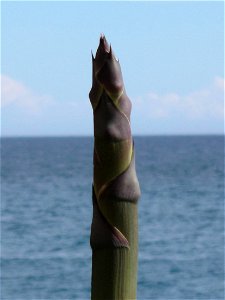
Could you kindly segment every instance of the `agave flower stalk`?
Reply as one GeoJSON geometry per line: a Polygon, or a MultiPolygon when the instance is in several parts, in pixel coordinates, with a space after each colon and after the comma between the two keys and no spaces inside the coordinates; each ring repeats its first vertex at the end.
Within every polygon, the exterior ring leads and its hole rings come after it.
{"type": "Polygon", "coordinates": [[[92,250],[92,275],[91,298],[97,300],[111,300],[136,299],[137,273],[138,235],[138,221],[137,202],[140,195],[140,190],[135,168],[134,144],[132,139],[130,123],[131,102],[126,94],[119,62],[115,57],[111,47],[106,40],[105,36],[101,35],[99,45],[94,59],[92,53],[93,75],[92,87],[89,95],[93,110],[94,122],[94,142],[93,207],[93,218],[92,222],[90,242],[92,250]]]}

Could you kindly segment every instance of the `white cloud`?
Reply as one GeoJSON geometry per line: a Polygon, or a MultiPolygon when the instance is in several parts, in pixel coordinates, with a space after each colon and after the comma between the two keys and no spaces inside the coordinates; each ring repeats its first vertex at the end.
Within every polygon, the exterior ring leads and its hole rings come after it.
{"type": "Polygon", "coordinates": [[[166,119],[178,116],[182,116],[191,120],[194,119],[199,119],[212,118],[223,119],[224,113],[224,78],[216,77],[211,85],[203,89],[198,90],[190,93],[186,95],[180,95],[176,93],[160,94],[151,92],[135,100],[134,111],[135,109],[135,114],[139,116],[139,118],[158,119],[166,119]]]}
{"type": "Polygon", "coordinates": [[[51,97],[44,95],[39,95],[35,93],[30,89],[24,85],[24,84],[9,77],[5,75],[1,75],[1,105],[3,108],[9,106],[18,106],[16,107],[21,108],[24,110],[29,113],[35,114],[39,113],[42,109],[44,107],[48,105],[54,101],[51,97]]]}
{"type": "Polygon", "coordinates": [[[132,126],[134,134],[205,134],[224,133],[224,79],[220,77],[215,77],[212,83],[206,87],[186,94],[184,95],[174,92],[163,94],[151,91],[147,94],[140,96],[136,99],[132,98],[133,105],[132,116],[132,126]]]}
{"type": "Polygon", "coordinates": [[[84,101],[68,101],[68,99],[61,101],[54,99],[50,96],[41,95],[32,91],[31,89],[22,83],[4,75],[1,78],[2,90],[2,99],[1,103],[2,109],[2,135],[8,136],[19,135],[42,135],[87,134],[91,134],[93,124],[92,109],[87,97],[84,101]]]}

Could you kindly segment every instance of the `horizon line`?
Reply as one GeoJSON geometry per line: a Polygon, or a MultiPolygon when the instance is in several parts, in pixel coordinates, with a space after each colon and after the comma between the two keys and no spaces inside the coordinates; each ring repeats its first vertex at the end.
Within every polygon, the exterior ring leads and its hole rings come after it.
{"type": "MultiPolygon", "coordinates": [[[[7,138],[94,138],[94,135],[82,134],[64,134],[60,135],[50,134],[43,135],[39,134],[41,135],[0,135],[1,140],[2,139],[7,138]]],[[[175,136],[174,137],[196,136],[196,137],[201,136],[225,136],[225,133],[152,133],[150,134],[133,134],[133,137],[171,137],[175,136]]]]}

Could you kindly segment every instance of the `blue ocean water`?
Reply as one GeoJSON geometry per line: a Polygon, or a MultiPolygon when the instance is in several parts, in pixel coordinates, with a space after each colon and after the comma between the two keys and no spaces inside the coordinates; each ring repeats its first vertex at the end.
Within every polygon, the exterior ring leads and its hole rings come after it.
{"type": "MultiPolygon", "coordinates": [[[[90,229],[92,214],[91,189],[92,179],[92,160],[93,138],[3,138],[1,142],[2,162],[1,269],[1,299],[14,300],[46,299],[50,300],[75,299],[90,299],[91,263],[91,250],[89,244],[90,229]]],[[[224,299],[224,136],[219,136],[164,136],[159,137],[135,137],[137,174],[139,178],[142,194],[139,204],[139,252],[138,299],[184,300],[191,299],[224,299]]]]}

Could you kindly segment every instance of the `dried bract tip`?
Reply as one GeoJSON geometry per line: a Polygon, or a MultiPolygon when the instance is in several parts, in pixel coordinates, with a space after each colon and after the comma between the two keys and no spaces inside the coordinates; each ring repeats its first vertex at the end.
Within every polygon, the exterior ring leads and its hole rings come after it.
{"type": "Polygon", "coordinates": [[[100,49],[104,51],[105,52],[109,52],[109,45],[104,35],[101,35],[100,40],[99,46],[98,49],[100,49]]]}

